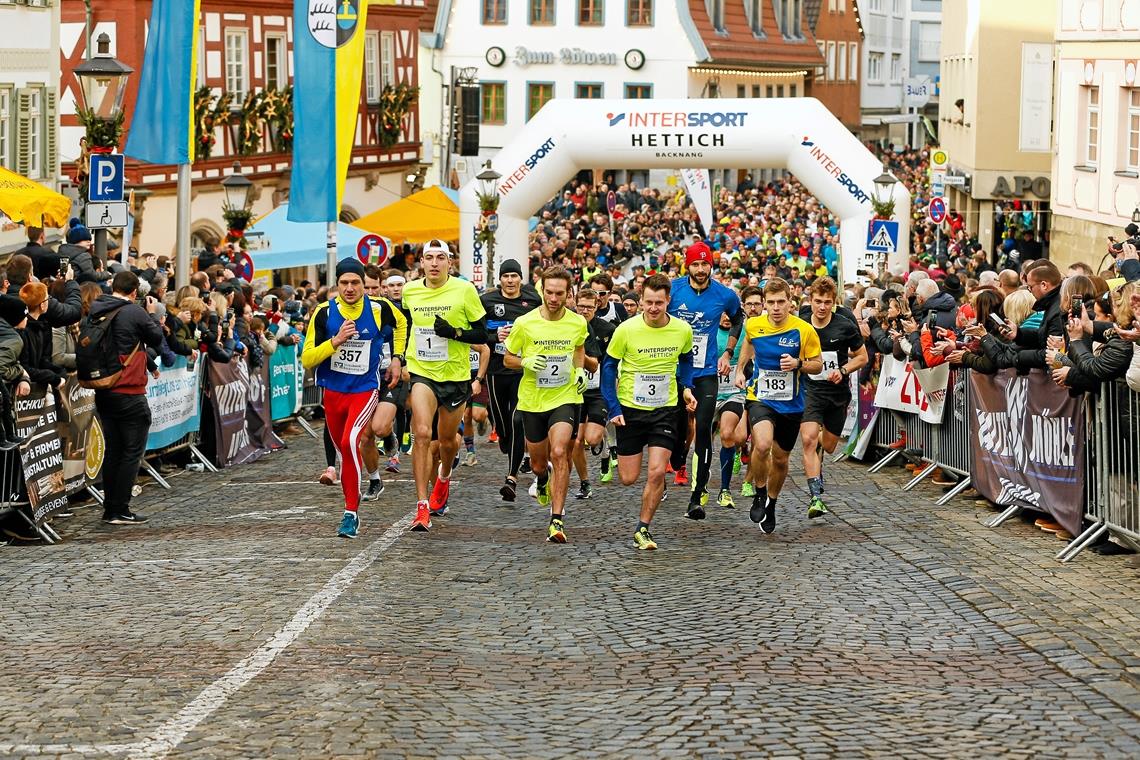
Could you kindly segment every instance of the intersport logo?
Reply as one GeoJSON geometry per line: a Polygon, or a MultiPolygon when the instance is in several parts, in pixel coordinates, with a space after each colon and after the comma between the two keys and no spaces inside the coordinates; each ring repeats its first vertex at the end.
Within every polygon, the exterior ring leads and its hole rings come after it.
{"type": "Polygon", "coordinates": [[[801,146],[808,148],[811,156],[830,174],[835,178],[838,183],[860,203],[866,203],[870,197],[856,182],[855,180],[844,172],[835,160],[830,157],[827,153],[805,134],[801,142],[801,146]]]}

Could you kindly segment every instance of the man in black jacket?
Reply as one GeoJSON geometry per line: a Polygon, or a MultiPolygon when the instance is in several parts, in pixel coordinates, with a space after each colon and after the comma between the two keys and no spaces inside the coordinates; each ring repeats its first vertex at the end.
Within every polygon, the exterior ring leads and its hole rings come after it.
{"type": "Polygon", "coordinates": [[[130,511],[132,489],[144,454],[151,421],[151,413],[146,396],[147,374],[147,347],[158,349],[164,335],[156,316],[158,302],[152,297],[147,297],[145,309],[136,303],[139,280],[132,272],[121,272],[112,279],[112,294],[99,296],[91,305],[90,319],[115,312],[108,336],[124,367],[116,384],[110,389],[96,391],[95,400],[105,441],[103,479],[105,492],[103,522],[115,525],[140,524],[147,519],[130,511]]]}
{"type": "Polygon", "coordinates": [[[25,247],[15,252],[29,257],[33,264],[33,272],[36,278],[42,281],[57,277],[59,273],[60,263],[60,255],[45,245],[46,240],[44,228],[29,225],[26,229],[29,242],[25,247]]]}
{"type": "MultiPolygon", "coordinates": [[[[74,280],[74,270],[69,267],[63,302],[49,296],[47,310],[40,319],[51,327],[63,327],[77,323],[82,317],[82,300],[79,286],[74,280]]],[[[5,292],[18,297],[20,289],[33,279],[33,264],[30,258],[21,254],[16,254],[9,260],[6,271],[8,285],[5,292]]]]}
{"type": "Polygon", "coordinates": [[[111,273],[106,271],[97,271],[94,267],[92,249],[93,245],[91,232],[81,224],[77,224],[68,231],[67,238],[67,244],[59,246],[59,256],[69,258],[76,282],[80,283],[89,282],[100,284],[112,278],[111,273]]]}
{"type": "Polygon", "coordinates": [[[1069,305],[1060,303],[1062,276],[1056,265],[1047,260],[1041,260],[1033,265],[1026,273],[1027,288],[1037,299],[1033,307],[1033,312],[1043,312],[1043,318],[1039,327],[1035,330],[1015,333],[1014,340],[1020,348],[1018,352],[1016,365],[1019,370],[1047,367],[1046,356],[1047,340],[1049,336],[1065,336],[1065,318],[1061,310],[1068,309],[1069,305]]]}

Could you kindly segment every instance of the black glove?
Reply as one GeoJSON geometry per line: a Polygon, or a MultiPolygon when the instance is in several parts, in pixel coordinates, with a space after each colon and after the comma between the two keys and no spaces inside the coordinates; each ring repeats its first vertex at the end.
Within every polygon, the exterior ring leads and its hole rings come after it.
{"type": "Polygon", "coordinates": [[[458,335],[457,329],[449,323],[441,316],[437,315],[433,328],[436,335],[448,339],[456,339],[458,335]]]}

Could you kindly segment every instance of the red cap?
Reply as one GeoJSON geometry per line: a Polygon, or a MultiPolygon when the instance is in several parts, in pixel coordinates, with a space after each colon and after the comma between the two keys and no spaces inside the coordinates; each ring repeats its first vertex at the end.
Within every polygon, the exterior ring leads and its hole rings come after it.
{"type": "Polygon", "coordinates": [[[704,242],[696,242],[687,249],[685,257],[685,262],[686,268],[690,267],[695,261],[703,261],[712,266],[714,265],[714,258],[711,250],[704,242]]]}

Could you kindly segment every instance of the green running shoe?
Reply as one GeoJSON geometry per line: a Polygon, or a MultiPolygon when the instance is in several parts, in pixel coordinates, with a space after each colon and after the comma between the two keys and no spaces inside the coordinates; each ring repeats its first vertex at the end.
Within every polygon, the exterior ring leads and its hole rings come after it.
{"type": "Polygon", "coordinates": [[[807,515],[809,519],[815,519],[830,513],[826,505],[819,497],[815,497],[811,501],[807,511],[807,515]]]}
{"type": "Polygon", "coordinates": [[[558,543],[563,544],[567,542],[565,533],[563,520],[558,518],[553,518],[550,523],[548,529],[548,536],[547,541],[553,543],[558,543]]]}
{"type": "Polygon", "coordinates": [[[743,483],[741,490],[741,494],[742,498],[751,498],[755,495],[755,491],[754,487],[751,483],[747,481],[743,483]]]}
{"type": "Polygon", "coordinates": [[[735,508],[735,504],[730,491],[726,489],[720,491],[717,502],[719,506],[730,509],[735,508]]]}
{"type": "Polygon", "coordinates": [[[613,477],[613,473],[616,468],[608,454],[601,458],[600,468],[601,472],[599,480],[602,483],[607,483],[612,481],[613,477]]]}
{"type": "Polygon", "coordinates": [[[545,484],[536,484],[536,492],[535,497],[539,505],[546,507],[550,504],[549,487],[549,481],[545,484]]]}
{"type": "Polygon", "coordinates": [[[638,550],[655,550],[659,548],[647,528],[642,528],[635,532],[633,539],[638,550]]]}

